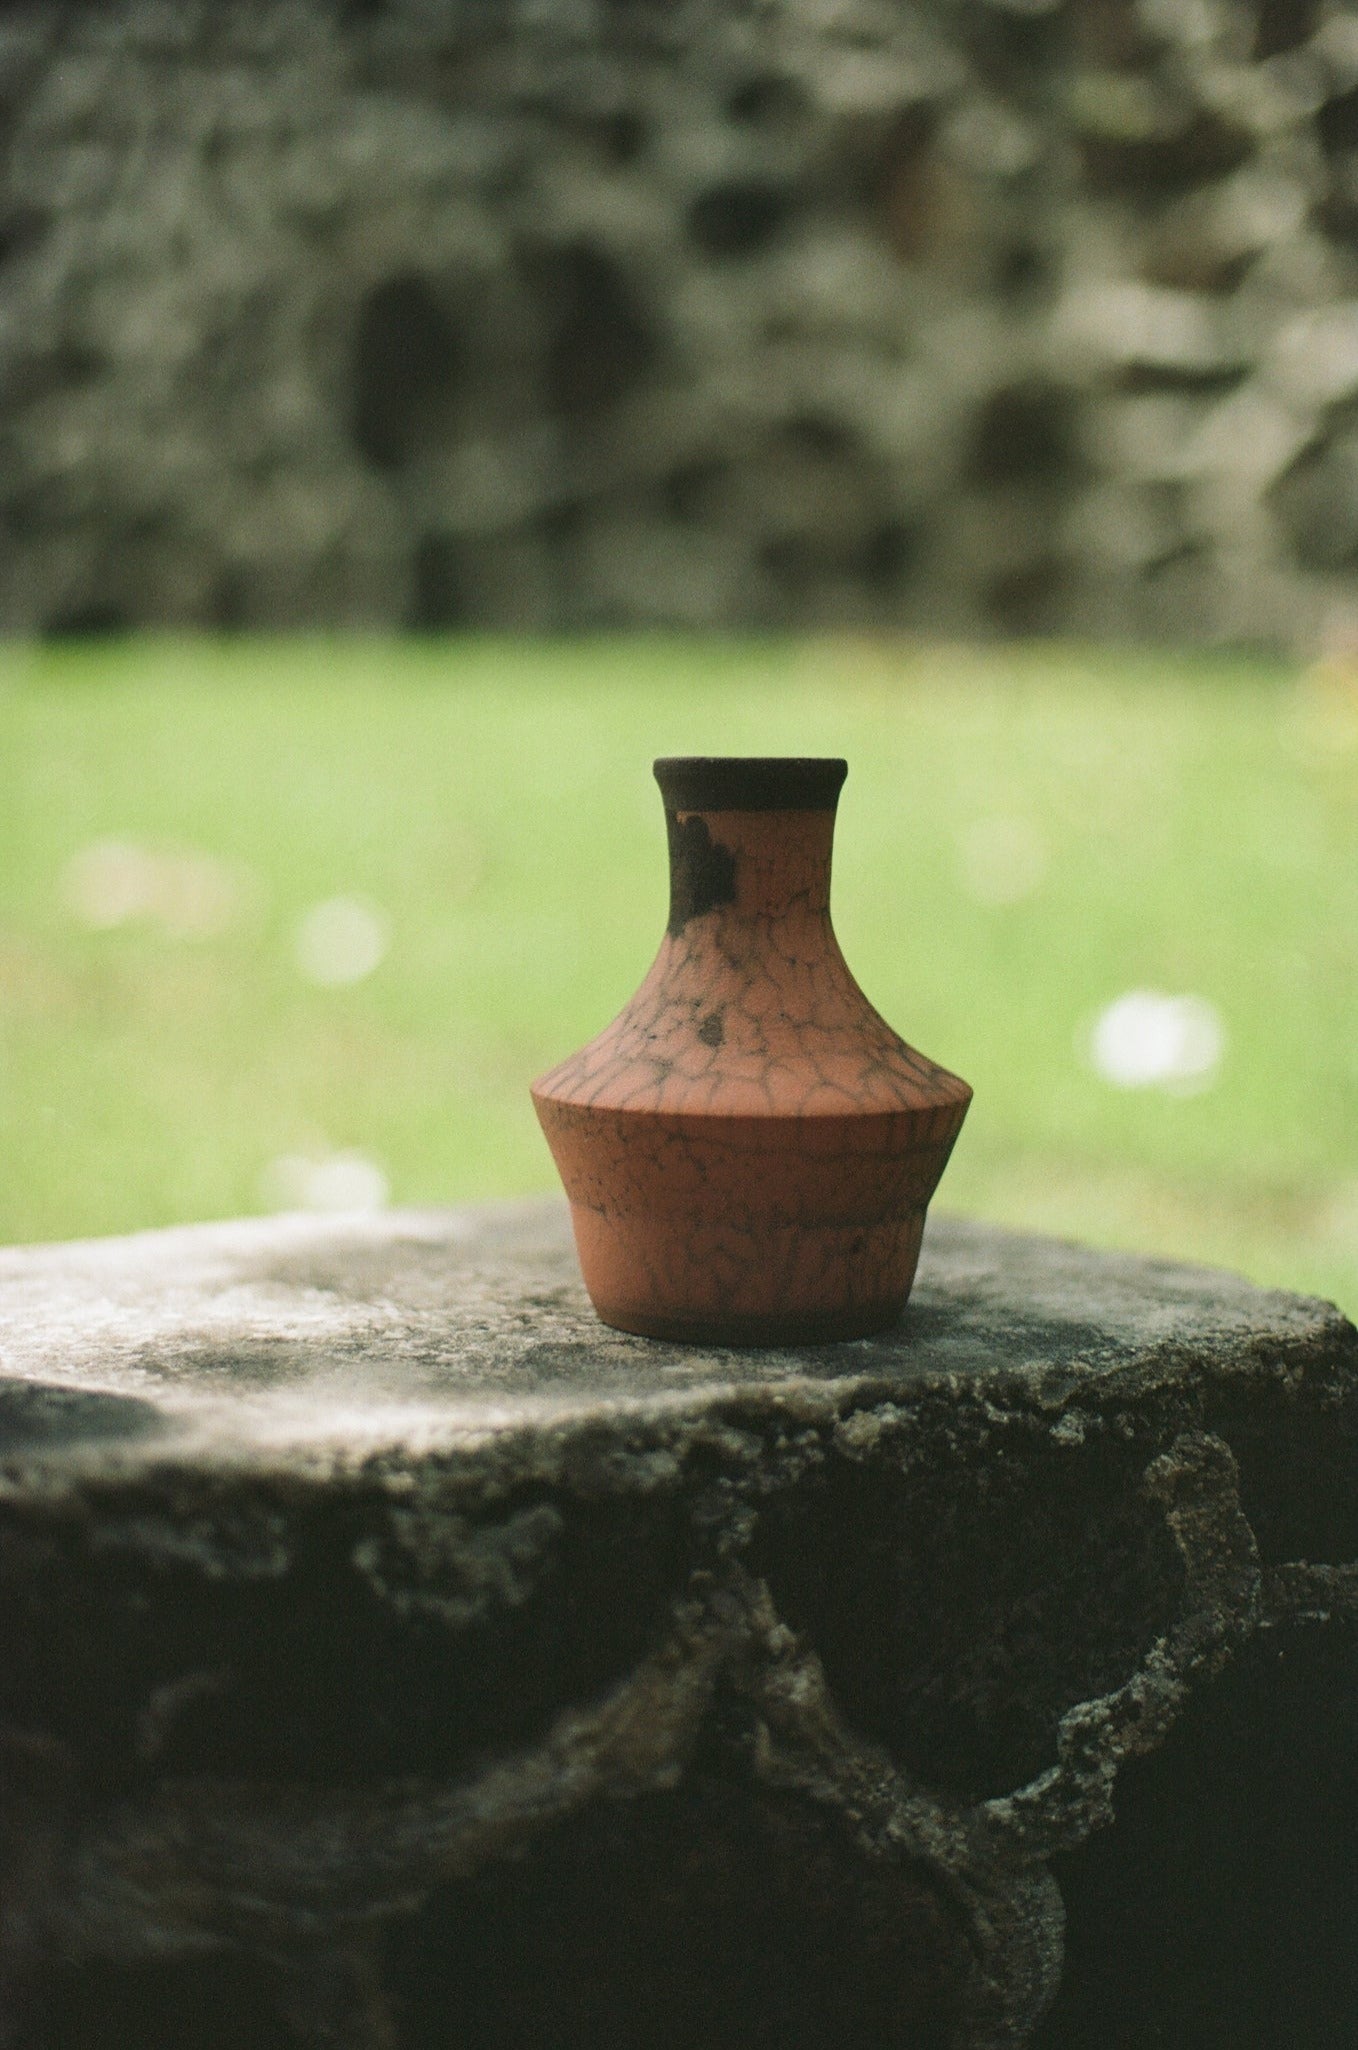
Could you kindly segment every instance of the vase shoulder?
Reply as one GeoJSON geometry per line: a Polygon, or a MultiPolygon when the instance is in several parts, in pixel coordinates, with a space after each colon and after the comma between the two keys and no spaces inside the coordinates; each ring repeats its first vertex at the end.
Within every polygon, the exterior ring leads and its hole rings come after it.
{"type": "Polygon", "coordinates": [[[540,1079],[533,1091],[540,1100],[598,1109],[688,1116],[800,1118],[899,1115],[967,1105],[972,1092],[965,1082],[912,1048],[880,1016],[857,987],[831,938],[800,948],[783,933],[778,946],[730,957],[668,937],[650,974],[629,1004],[594,1040],[540,1079]]]}

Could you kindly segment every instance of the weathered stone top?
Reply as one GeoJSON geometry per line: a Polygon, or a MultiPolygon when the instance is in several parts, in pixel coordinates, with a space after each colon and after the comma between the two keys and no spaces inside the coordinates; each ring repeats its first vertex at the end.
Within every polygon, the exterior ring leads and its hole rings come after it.
{"type": "Polygon", "coordinates": [[[875,1403],[938,1395],[1074,1412],[1097,1385],[1099,1405],[1190,1375],[1219,1383],[1346,1355],[1353,1334],[1338,1310],[1318,1301],[1259,1289],[1224,1273],[1105,1253],[941,1217],[931,1223],[912,1300],[899,1327],[881,1338],[799,1350],[704,1350],[627,1337],[600,1324],[580,1284],[563,1205],[532,1202],[470,1210],[337,1218],[293,1216],[179,1228],[105,1240],[0,1251],[0,1460],[116,1465],[163,1457],[331,1462],[385,1452],[509,1451],[509,1441],[587,1427],[603,1408],[659,1424],[782,1410],[821,1420],[875,1403]]]}

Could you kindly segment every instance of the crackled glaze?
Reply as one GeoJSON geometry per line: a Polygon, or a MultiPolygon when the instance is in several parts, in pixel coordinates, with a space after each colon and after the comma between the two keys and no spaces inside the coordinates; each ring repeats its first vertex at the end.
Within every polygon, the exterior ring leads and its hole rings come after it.
{"type": "Polygon", "coordinates": [[[880,1018],[854,982],[831,927],[829,900],[832,843],[842,762],[700,760],[657,762],[670,839],[670,923],[650,972],[625,1010],[594,1040],[535,1084],[532,1097],[570,1200],[577,1244],[590,1296],[605,1322],[646,1335],[711,1342],[763,1344],[857,1337],[887,1327],[902,1311],[913,1277],[926,1210],[968,1107],[970,1087],[912,1049],[880,1018]]]}

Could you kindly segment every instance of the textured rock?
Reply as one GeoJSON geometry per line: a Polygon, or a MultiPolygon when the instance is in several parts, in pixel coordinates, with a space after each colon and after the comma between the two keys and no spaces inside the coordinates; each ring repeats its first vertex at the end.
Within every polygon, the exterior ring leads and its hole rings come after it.
{"type": "Polygon", "coordinates": [[[555,1205],[350,1221],[271,1220],[0,1254],[0,2035],[26,2050],[226,2045],[847,2045],[1330,2045],[1342,2039],[1356,1989],[1348,1926],[1324,1904],[1353,1882],[1358,1621],[1358,1334],[1329,1307],[1204,1272],[935,1222],[905,1321],[887,1337],[802,1353],[693,1352],[610,1333],[590,1316],[555,1205]]]}
{"type": "Polygon", "coordinates": [[[0,629],[57,632],[123,626],[501,625],[519,628],[832,624],[954,631],[1072,629],[1308,643],[1352,634],[1350,429],[1358,290],[1358,40],[1351,11],[1328,0],[937,0],[906,10],[874,0],[768,0],[758,8],[649,0],[109,0],[12,0],[0,31],[0,629]],[[1173,465],[1192,512],[1147,493],[1143,436],[1121,432],[1126,400],[1168,397],[1193,417],[1251,391],[1268,462],[1241,464],[1252,437],[1188,432],[1173,465]]]}

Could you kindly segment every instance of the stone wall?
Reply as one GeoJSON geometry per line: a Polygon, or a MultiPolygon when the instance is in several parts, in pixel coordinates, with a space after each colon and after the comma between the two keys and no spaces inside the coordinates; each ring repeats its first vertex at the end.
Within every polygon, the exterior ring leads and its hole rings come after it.
{"type": "Polygon", "coordinates": [[[0,16],[0,624],[15,632],[130,626],[887,627],[946,633],[1049,631],[1305,643],[1358,630],[1358,12],[1314,0],[666,0],[140,0],[101,6],[18,3],[0,16]]]}

